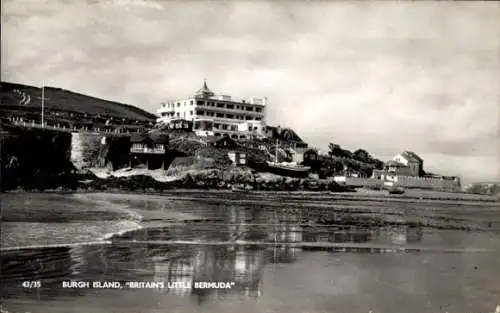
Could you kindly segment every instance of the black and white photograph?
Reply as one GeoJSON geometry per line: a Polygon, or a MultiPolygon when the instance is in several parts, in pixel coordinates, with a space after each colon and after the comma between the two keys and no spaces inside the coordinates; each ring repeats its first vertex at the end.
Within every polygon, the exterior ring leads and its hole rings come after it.
{"type": "Polygon", "coordinates": [[[500,1],[487,1],[125,0],[1,0],[0,159],[0,313],[254,313],[500,313],[500,1]]]}

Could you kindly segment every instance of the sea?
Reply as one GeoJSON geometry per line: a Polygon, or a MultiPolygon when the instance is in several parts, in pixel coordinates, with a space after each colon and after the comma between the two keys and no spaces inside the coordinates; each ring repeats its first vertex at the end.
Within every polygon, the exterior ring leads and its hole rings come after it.
{"type": "Polygon", "coordinates": [[[32,193],[22,192],[1,194],[0,300],[2,312],[59,313],[83,312],[108,313],[222,312],[381,313],[466,313],[493,312],[500,303],[500,203],[470,199],[447,199],[370,194],[231,192],[178,191],[165,194],[78,193],[32,193]]]}

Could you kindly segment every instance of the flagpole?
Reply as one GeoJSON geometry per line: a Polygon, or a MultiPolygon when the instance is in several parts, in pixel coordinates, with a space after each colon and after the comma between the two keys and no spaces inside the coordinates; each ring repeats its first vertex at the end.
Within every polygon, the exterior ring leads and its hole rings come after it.
{"type": "Polygon", "coordinates": [[[42,129],[44,126],[44,83],[43,81],[42,90],[42,108],[41,115],[42,129]]]}

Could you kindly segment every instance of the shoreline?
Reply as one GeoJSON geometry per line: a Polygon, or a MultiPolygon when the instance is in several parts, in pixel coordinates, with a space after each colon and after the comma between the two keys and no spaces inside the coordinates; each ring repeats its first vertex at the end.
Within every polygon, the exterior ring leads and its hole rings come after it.
{"type": "Polygon", "coordinates": [[[252,190],[244,192],[236,192],[226,189],[179,188],[165,189],[160,191],[146,190],[128,190],[116,188],[110,188],[103,190],[79,188],[75,190],[48,189],[43,191],[37,190],[26,190],[20,189],[4,191],[4,193],[13,194],[45,193],[48,194],[106,194],[129,195],[173,196],[182,195],[211,194],[217,194],[238,195],[243,198],[250,196],[258,196],[273,195],[280,196],[284,195],[299,196],[325,196],[333,200],[374,201],[397,201],[404,202],[414,200],[447,201],[462,201],[466,202],[495,203],[500,204],[500,198],[492,196],[464,193],[460,193],[420,189],[409,189],[405,194],[399,195],[391,195],[384,191],[364,190],[355,189],[352,191],[340,191],[342,192],[323,190],[316,191],[304,190],[283,191],[265,190],[252,190]]]}

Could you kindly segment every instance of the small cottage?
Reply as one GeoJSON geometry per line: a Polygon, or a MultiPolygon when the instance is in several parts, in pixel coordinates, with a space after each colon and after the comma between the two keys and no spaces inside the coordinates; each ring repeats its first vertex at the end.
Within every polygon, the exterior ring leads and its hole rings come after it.
{"type": "Polygon", "coordinates": [[[169,138],[167,134],[160,132],[154,132],[149,134],[141,133],[132,135],[131,139],[130,158],[130,167],[139,167],[144,166],[149,169],[153,169],[164,168],[165,162],[165,157],[168,150],[169,142],[169,138]]]}
{"type": "Polygon", "coordinates": [[[220,137],[209,137],[207,141],[208,144],[216,148],[218,148],[235,149],[239,147],[238,143],[228,136],[224,136],[220,137]]]}

